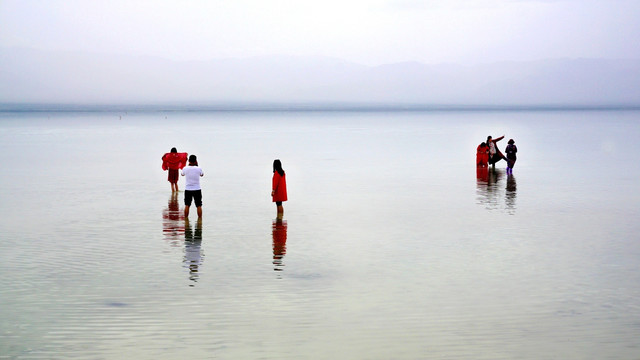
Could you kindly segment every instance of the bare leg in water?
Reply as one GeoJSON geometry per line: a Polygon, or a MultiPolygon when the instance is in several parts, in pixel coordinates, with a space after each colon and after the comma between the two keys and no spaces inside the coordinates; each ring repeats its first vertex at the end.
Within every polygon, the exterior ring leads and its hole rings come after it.
{"type": "MultiPolygon", "coordinates": [[[[202,218],[202,207],[200,206],[198,207],[197,208],[197,212],[198,218],[202,218]]],[[[190,206],[185,206],[184,211],[185,218],[189,216],[189,212],[190,206]]]]}

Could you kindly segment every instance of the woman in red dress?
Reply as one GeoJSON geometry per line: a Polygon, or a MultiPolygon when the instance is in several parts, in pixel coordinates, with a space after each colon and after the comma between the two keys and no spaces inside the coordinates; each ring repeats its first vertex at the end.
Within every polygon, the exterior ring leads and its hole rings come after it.
{"type": "Polygon", "coordinates": [[[164,170],[168,170],[168,180],[171,184],[172,192],[178,192],[178,188],[179,170],[183,168],[186,164],[187,157],[187,153],[178,153],[176,148],[174,146],[169,153],[165,153],[162,158],[163,163],[161,168],[164,170]]]}
{"type": "Polygon", "coordinates": [[[286,177],[280,160],[276,159],[273,164],[272,192],[271,195],[272,197],[272,201],[276,203],[277,209],[277,218],[282,219],[284,210],[283,209],[282,202],[287,201],[286,177]]]}
{"type": "Polygon", "coordinates": [[[486,167],[488,166],[489,156],[489,146],[484,142],[482,142],[477,148],[476,163],[477,167],[486,167]]]}

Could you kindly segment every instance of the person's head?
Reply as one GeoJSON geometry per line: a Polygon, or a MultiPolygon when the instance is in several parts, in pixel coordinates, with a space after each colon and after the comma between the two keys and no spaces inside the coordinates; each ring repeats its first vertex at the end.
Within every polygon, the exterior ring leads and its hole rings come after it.
{"type": "Polygon", "coordinates": [[[491,142],[492,138],[492,136],[487,136],[487,143],[491,142]]]}
{"type": "Polygon", "coordinates": [[[274,173],[277,172],[281,175],[284,175],[284,171],[282,168],[281,160],[277,159],[273,161],[273,169],[274,173]]]}
{"type": "Polygon", "coordinates": [[[513,144],[516,142],[512,139],[511,138],[508,142],[508,144],[513,144]]]}
{"type": "Polygon", "coordinates": [[[479,145],[482,147],[486,147],[488,145],[484,142],[483,142],[479,145]]]}
{"type": "Polygon", "coordinates": [[[177,149],[174,147],[173,147],[170,152],[173,153],[177,153],[177,149]]]}
{"type": "Polygon", "coordinates": [[[189,165],[196,166],[198,165],[197,160],[197,159],[196,155],[192,155],[194,154],[190,155],[188,161],[189,161],[189,165]]]}

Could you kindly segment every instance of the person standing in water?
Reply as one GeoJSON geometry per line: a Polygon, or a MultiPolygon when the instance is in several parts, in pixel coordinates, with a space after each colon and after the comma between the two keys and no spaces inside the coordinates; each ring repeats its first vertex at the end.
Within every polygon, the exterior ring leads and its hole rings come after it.
{"type": "Polygon", "coordinates": [[[197,158],[195,155],[189,155],[189,165],[182,170],[181,175],[186,177],[184,202],[185,202],[184,214],[187,219],[189,215],[189,210],[193,199],[197,208],[198,219],[202,217],[202,196],[200,184],[200,177],[204,176],[202,169],[198,167],[197,158]]]}
{"type": "Polygon", "coordinates": [[[510,139],[506,148],[505,151],[507,159],[507,174],[512,174],[513,168],[517,159],[516,152],[517,154],[517,148],[513,139],[510,139]]]}
{"type": "Polygon", "coordinates": [[[171,185],[172,192],[178,192],[178,186],[179,172],[186,164],[187,157],[187,153],[178,153],[176,148],[174,146],[169,153],[165,153],[162,158],[163,163],[161,168],[164,170],[168,170],[168,180],[171,185]]]}
{"type": "Polygon", "coordinates": [[[282,202],[287,201],[286,177],[280,160],[276,159],[273,163],[272,193],[271,194],[272,198],[272,202],[275,202],[277,207],[277,218],[282,219],[284,210],[283,209],[282,202]]]}
{"type": "Polygon", "coordinates": [[[493,140],[491,136],[487,137],[486,145],[487,144],[489,148],[489,164],[490,164],[495,167],[495,163],[503,159],[507,162],[507,158],[500,151],[497,146],[497,142],[503,139],[504,135],[493,140]]]}
{"type": "Polygon", "coordinates": [[[489,156],[489,148],[485,142],[482,142],[477,148],[476,163],[477,167],[486,167],[488,166],[489,156]]]}

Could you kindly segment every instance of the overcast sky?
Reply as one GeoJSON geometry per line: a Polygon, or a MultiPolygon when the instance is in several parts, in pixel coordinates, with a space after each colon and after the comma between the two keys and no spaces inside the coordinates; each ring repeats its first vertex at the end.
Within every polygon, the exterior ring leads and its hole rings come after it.
{"type": "Polygon", "coordinates": [[[75,50],[105,53],[147,55],[176,60],[203,60],[219,58],[271,55],[328,56],[368,65],[413,61],[429,64],[448,62],[472,64],[506,60],[534,60],[550,58],[640,58],[640,1],[634,0],[397,0],[324,0],[320,1],[288,0],[161,1],[112,0],[100,1],[74,0],[0,0],[0,46],[15,46],[51,50],[75,50]]]}

